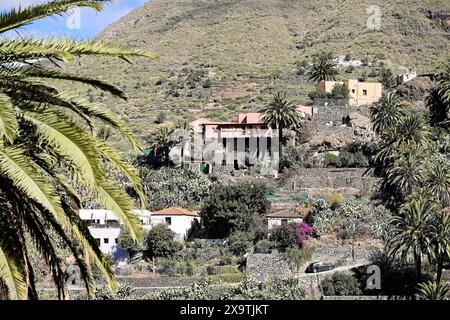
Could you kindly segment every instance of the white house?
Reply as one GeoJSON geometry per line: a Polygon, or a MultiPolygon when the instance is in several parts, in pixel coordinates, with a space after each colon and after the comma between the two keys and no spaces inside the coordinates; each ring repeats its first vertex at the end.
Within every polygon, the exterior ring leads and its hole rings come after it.
{"type": "MultiPolygon", "coordinates": [[[[116,250],[118,242],[118,237],[121,230],[121,224],[113,211],[101,209],[80,209],[79,214],[80,218],[86,222],[91,234],[97,241],[102,252],[106,254],[113,254],[116,250]]],[[[151,215],[150,211],[144,210],[133,210],[133,213],[138,216],[144,229],[151,229],[151,215]]]]}
{"type": "Polygon", "coordinates": [[[304,216],[298,213],[292,212],[287,210],[283,210],[269,215],[267,215],[268,224],[268,228],[269,230],[286,223],[291,223],[293,222],[302,223],[304,219],[304,216]]]}
{"type": "Polygon", "coordinates": [[[417,78],[417,74],[416,70],[412,69],[410,69],[407,73],[399,75],[397,78],[397,84],[400,85],[400,84],[408,82],[416,78],[417,78]]]}
{"type": "Polygon", "coordinates": [[[162,224],[167,224],[170,229],[176,234],[175,239],[181,241],[183,241],[187,239],[194,223],[194,221],[200,222],[200,217],[197,213],[189,211],[188,210],[176,207],[172,207],[156,212],[152,213],[151,220],[151,225],[162,224]]]}

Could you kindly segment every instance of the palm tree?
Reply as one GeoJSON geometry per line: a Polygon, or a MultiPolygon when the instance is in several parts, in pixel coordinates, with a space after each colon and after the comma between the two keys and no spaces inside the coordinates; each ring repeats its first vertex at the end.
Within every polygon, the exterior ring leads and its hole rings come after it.
{"type": "Polygon", "coordinates": [[[422,280],[422,257],[427,253],[430,242],[427,231],[430,218],[439,208],[438,204],[430,197],[426,195],[413,194],[401,207],[399,214],[393,217],[390,223],[391,227],[390,234],[391,236],[387,245],[390,257],[399,253],[403,261],[407,261],[408,255],[412,254],[415,261],[417,278],[422,280]]]}
{"type": "Polygon", "coordinates": [[[442,73],[437,75],[438,80],[436,84],[431,91],[426,100],[427,106],[430,112],[430,121],[433,126],[437,126],[442,128],[448,131],[450,130],[450,63],[444,69],[442,73]]]}
{"type": "Polygon", "coordinates": [[[394,88],[396,85],[397,84],[395,76],[393,74],[392,70],[388,68],[385,68],[381,70],[380,75],[379,82],[381,82],[384,88],[388,90],[394,88]]]}
{"type": "Polygon", "coordinates": [[[166,127],[159,128],[152,134],[150,147],[154,151],[155,155],[161,153],[164,157],[164,162],[166,166],[169,166],[170,158],[169,154],[171,149],[175,144],[176,142],[174,138],[174,128],[166,127]]]}
{"type": "Polygon", "coordinates": [[[423,161],[420,156],[421,155],[409,152],[407,153],[401,152],[400,155],[396,155],[394,156],[396,160],[394,162],[387,170],[385,179],[388,184],[394,186],[398,192],[404,196],[412,194],[414,190],[421,186],[424,179],[423,175],[423,161]]]}
{"type": "Polygon", "coordinates": [[[375,104],[370,107],[370,116],[374,131],[379,135],[385,132],[386,130],[395,126],[398,124],[399,119],[405,115],[407,110],[406,107],[395,92],[391,92],[383,94],[379,102],[375,104]]]}
{"type": "Polygon", "coordinates": [[[449,286],[446,284],[442,284],[438,282],[437,282],[430,281],[419,284],[418,288],[418,292],[416,295],[418,299],[423,300],[448,300],[448,298],[450,290],[449,286]]]}
{"type": "Polygon", "coordinates": [[[443,163],[432,162],[431,164],[428,164],[427,169],[425,173],[425,177],[424,188],[437,199],[440,203],[442,207],[446,207],[450,206],[450,166],[443,163]]]}
{"type": "Polygon", "coordinates": [[[322,81],[336,80],[336,76],[339,74],[337,68],[337,66],[335,62],[331,60],[329,56],[325,54],[322,54],[315,58],[312,66],[310,71],[308,73],[309,81],[314,82],[320,83],[322,81]]]}
{"type": "Polygon", "coordinates": [[[450,214],[441,209],[440,211],[436,211],[429,224],[428,231],[428,236],[430,240],[430,244],[428,248],[428,253],[430,258],[436,262],[436,267],[437,273],[436,280],[438,283],[441,281],[443,266],[445,260],[450,258],[450,214]]]}
{"type": "Polygon", "coordinates": [[[301,123],[301,114],[297,111],[296,106],[286,99],[286,93],[276,93],[273,98],[272,102],[267,106],[262,108],[260,111],[262,114],[262,120],[270,127],[278,129],[280,142],[279,153],[280,160],[282,160],[282,146],[281,141],[283,137],[283,129],[296,129],[300,127],[301,123]]]}
{"type": "Polygon", "coordinates": [[[65,297],[64,275],[55,248],[47,231],[53,230],[73,253],[85,284],[87,292],[92,297],[94,286],[91,270],[84,258],[86,252],[105,275],[111,289],[115,289],[115,281],[108,259],[102,254],[84,222],[78,216],[81,200],[77,190],[83,190],[95,198],[99,205],[114,211],[119,219],[135,240],[140,238],[141,230],[138,218],[132,212],[133,202],[116,183],[107,179],[107,169],[119,172],[127,177],[140,197],[141,205],[145,205],[145,195],[140,181],[136,174],[115,150],[93,136],[92,131],[84,128],[94,128],[93,120],[98,120],[104,125],[110,126],[127,138],[136,151],[140,149],[132,132],[111,112],[69,92],[64,92],[50,85],[46,80],[56,80],[83,83],[124,99],[125,95],[120,89],[102,81],[72,74],[56,69],[47,69],[37,61],[45,60],[71,62],[75,56],[85,55],[116,56],[127,60],[131,55],[157,59],[154,54],[96,41],[78,41],[67,39],[36,39],[25,37],[12,39],[2,36],[40,18],[56,14],[62,14],[68,10],[80,6],[101,10],[105,0],[54,0],[41,4],[0,13],[0,234],[0,285],[4,294],[13,299],[37,298],[34,281],[34,275],[29,256],[30,247],[26,245],[25,234],[29,234],[50,268],[60,299],[65,297]]]}

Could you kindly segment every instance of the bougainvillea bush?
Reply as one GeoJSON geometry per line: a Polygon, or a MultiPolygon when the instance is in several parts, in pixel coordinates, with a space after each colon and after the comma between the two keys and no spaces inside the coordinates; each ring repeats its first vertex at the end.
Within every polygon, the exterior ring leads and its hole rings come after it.
{"type": "Polygon", "coordinates": [[[302,223],[292,222],[294,223],[283,224],[273,229],[271,235],[271,240],[277,243],[278,249],[284,252],[286,248],[293,246],[304,247],[306,241],[308,237],[314,235],[315,233],[314,229],[306,223],[302,223]]]}

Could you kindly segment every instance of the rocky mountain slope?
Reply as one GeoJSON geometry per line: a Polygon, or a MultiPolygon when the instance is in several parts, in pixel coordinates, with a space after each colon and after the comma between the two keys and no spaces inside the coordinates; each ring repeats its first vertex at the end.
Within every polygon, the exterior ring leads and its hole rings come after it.
{"type": "Polygon", "coordinates": [[[314,87],[299,73],[297,63],[310,60],[312,55],[325,51],[331,51],[336,55],[350,55],[354,59],[370,61],[373,66],[348,70],[341,69],[340,77],[363,76],[376,78],[379,68],[386,64],[396,71],[412,67],[417,69],[419,73],[432,71],[440,62],[449,59],[450,27],[450,2],[442,0],[375,1],[371,0],[152,0],[107,28],[98,38],[156,52],[162,57],[159,63],[137,58],[135,65],[129,65],[117,60],[82,58],[76,65],[67,66],[74,71],[108,80],[126,90],[131,99],[126,102],[114,100],[95,91],[81,88],[92,100],[104,103],[120,114],[143,140],[154,126],[158,114],[162,112],[168,123],[203,116],[218,119],[225,119],[245,108],[255,110],[268,101],[272,93],[277,90],[287,91],[291,100],[298,103],[308,102],[307,93],[314,87]],[[372,30],[367,27],[367,21],[376,23],[378,11],[380,15],[380,30],[372,30]]]}

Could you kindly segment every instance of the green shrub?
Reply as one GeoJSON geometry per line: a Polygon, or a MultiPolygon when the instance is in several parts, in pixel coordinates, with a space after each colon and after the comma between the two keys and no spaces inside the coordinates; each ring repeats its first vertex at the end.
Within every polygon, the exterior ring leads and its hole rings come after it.
{"type": "Polygon", "coordinates": [[[214,266],[207,266],[206,270],[208,275],[215,275],[219,274],[220,270],[218,267],[214,266]]]}
{"type": "Polygon", "coordinates": [[[340,157],[330,153],[326,153],[324,158],[326,167],[335,167],[337,168],[342,166],[341,160],[340,157]]]}
{"type": "Polygon", "coordinates": [[[335,209],[341,207],[345,200],[344,195],[341,193],[334,192],[330,194],[329,194],[327,198],[328,198],[328,201],[330,208],[335,209]]]}
{"type": "Polygon", "coordinates": [[[203,208],[200,213],[207,232],[208,236],[215,238],[224,238],[237,231],[249,231],[253,230],[256,224],[256,218],[257,214],[264,215],[270,210],[270,202],[265,198],[271,191],[269,187],[262,183],[240,182],[227,185],[216,185],[211,191],[209,197],[205,199],[203,208]]]}
{"type": "Polygon", "coordinates": [[[239,265],[224,265],[219,267],[220,273],[221,274],[239,273],[240,272],[238,266],[239,265]]]}
{"type": "Polygon", "coordinates": [[[242,281],[246,278],[247,274],[239,272],[240,273],[227,273],[215,275],[210,276],[209,279],[210,279],[212,283],[222,282],[229,283],[238,283],[242,281]]]}
{"type": "Polygon", "coordinates": [[[170,257],[174,254],[182,249],[182,244],[174,240],[175,233],[169,229],[167,225],[163,224],[159,224],[155,226],[148,232],[144,242],[146,248],[145,253],[149,258],[158,257],[170,257]]]}
{"type": "Polygon", "coordinates": [[[347,296],[360,295],[361,293],[360,286],[355,276],[343,273],[334,273],[333,275],[326,278],[321,282],[324,294],[324,295],[329,296],[347,296]]]}
{"type": "Polygon", "coordinates": [[[336,83],[333,88],[330,97],[334,99],[348,99],[349,97],[349,91],[348,87],[343,84],[337,83],[336,83]]]}
{"type": "Polygon", "coordinates": [[[286,169],[290,169],[297,170],[302,167],[304,160],[305,160],[306,152],[304,148],[300,146],[288,146],[285,151],[284,149],[283,156],[281,163],[281,168],[286,169]]]}
{"type": "Polygon", "coordinates": [[[174,277],[193,276],[195,273],[195,269],[196,265],[195,261],[188,260],[186,261],[179,261],[171,259],[161,258],[156,260],[156,265],[160,273],[169,276],[174,277]]]}
{"type": "Polygon", "coordinates": [[[250,234],[245,232],[235,232],[235,233],[228,237],[228,245],[229,249],[234,255],[239,256],[243,255],[248,252],[249,252],[252,246],[251,238],[254,236],[250,234]]]}
{"type": "Polygon", "coordinates": [[[275,243],[269,240],[265,239],[263,239],[256,244],[254,248],[254,253],[265,254],[270,254],[276,245],[275,243]]]}
{"type": "Polygon", "coordinates": [[[229,254],[225,254],[220,257],[219,256],[219,260],[218,264],[219,266],[228,265],[232,263],[233,261],[233,256],[229,254]]]}

